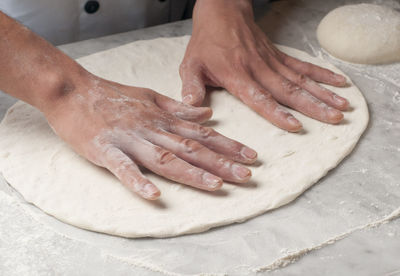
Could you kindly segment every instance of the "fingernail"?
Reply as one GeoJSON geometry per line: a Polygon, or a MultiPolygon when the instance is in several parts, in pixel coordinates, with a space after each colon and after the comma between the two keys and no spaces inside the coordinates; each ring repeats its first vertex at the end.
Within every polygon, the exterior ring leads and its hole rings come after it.
{"type": "Polygon", "coordinates": [[[237,164],[233,164],[232,167],[232,171],[234,175],[241,179],[245,179],[251,176],[251,171],[245,167],[242,166],[237,164]]]}
{"type": "Polygon", "coordinates": [[[254,159],[257,157],[257,152],[253,150],[252,149],[247,147],[243,147],[240,154],[241,154],[241,156],[247,159],[253,160],[254,159]]]}
{"type": "Polygon", "coordinates": [[[346,78],[343,76],[335,73],[334,76],[335,80],[339,82],[344,83],[346,82],[346,78]]]}
{"type": "Polygon", "coordinates": [[[158,188],[151,184],[146,184],[143,189],[143,195],[147,198],[153,198],[155,196],[159,196],[157,195],[161,192],[158,189],[158,188]]]}
{"type": "Polygon", "coordinates": [[[333,97],[335,101],[339,104],[343,104],[347,101],[346,100],[335,94],[334,93],[333,97]]]}
{"type": "Polygon", "coordinates": [[[184,96],[182,100],[184,103],[190,103],[192,101],[193,97],[191,94],[187,94],[189,95],[184,96]]]}
{"type": "Polygon", "coordinates": [[[334,93],[333,97],[336,103],[340,105],[341,107],[346,108],[348,107],[348,101],[345,99],[335,94],[334,93]]]}
{"type": "Polygon", "coordinates": [[[203,181],[208,187],[212,189],[216,189],[220,187],[222,184],[222,180],[220,178],[209,173],[204,173],[203,176],[203,181]]]}
{"type": "Polygon", "coordinates": [[[287,116],[287,121],[293,126],[301,126],[301,124],[295,117],[291,116],[289,116],[288,118],[287,116]]]}
{"type": "Polygon", "coordinates": [[[343,114],[339,111],[331,107],[328,107],[327,110],[329,111],[327,111],[329,118],[335,120],[335,121],[337,120],[341,120],[343,118],[343,114]]]}

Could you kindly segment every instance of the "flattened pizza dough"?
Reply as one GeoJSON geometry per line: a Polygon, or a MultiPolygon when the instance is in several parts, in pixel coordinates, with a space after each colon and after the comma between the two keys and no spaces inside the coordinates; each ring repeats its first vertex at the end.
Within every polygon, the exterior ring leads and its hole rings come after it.
{"type": "MultiPolygon", "coordinates": [[[[328,87],[351,102],[352,110],[345,113],[345,121],[338,125],[325,124],[292,111],[302,121],[305,131],[299,134],[288,133],[272,125],[224,90],[212,92],[210,102],[214,112],[215,129],[225,135],[240,141],[257,150],[259,154],[259,162],[252,168],[253,176],[249,184],[241,185],[225,183],[222,190],[213,193],[201,191],[172,182],[149,172],[145,174],[161,189],[162,197],[158,202],[148,202],[131,193],[109,172],[92,164],[79,156],[54,134],[40,112],[27,104],[19,102],[10,108],[0,127],[0,169],[5,178],[29,202],[33,203],[45,212],[65,222],[85,229],[128,237],[166,237],[205,231],[213,227],[243,221],[290,202],[315,183],[351,152],[368,123],[368,108],[361,93],[353,84],[345,88],[328,87]]],[[[149,87],[176,99],[180,99],[181,82],[177,71],[190,37],[166,38],[136,42],[85,57],[78,60],[88,70],[102,77],[129,85],[149,87]]],[[[281,50],[293,56],[340,72],[337,68],[296,49],[280,46],[281,50]]]]}

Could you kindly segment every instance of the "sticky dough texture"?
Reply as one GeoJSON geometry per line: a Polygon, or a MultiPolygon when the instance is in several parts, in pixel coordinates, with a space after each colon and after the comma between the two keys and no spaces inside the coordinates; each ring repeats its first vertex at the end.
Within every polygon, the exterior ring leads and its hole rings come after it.
{"type": "Polygon", "coordinates": [[[390,63],[400,61],[400,12],[387,7],[371,4],[357,4],[355,5],[348,5],[337,8],[328,13],[322,20],[319,25],[317,31],[317,37],[319,42],[322,47],[335,57],[349,62],[365,64],[377,64],[390,63]]]}
{"type": "MultiPolygon", "coordinates": [[[[328,125],[306,117],[294,111],[294,115],[302,121],[306,133],[298,134],[288,133],[273,126],[224,90],[212,92],[211,105],[214,111],[215,129],[225,135],[244,143],[258,151],[260,163],[252,168],[253,176],[251,183],[244,185],[225,184],[220,192],[209,193],[174,183],[149,172],[144,173],[161,189],[162,197],[158,202],[148,202],[131,193],[109,172],[90,163],[75,153],[60,139],[54,134],[41,113],[25,103],[19,102],[10,108],[0,127],[0,169],[7,181],[23,195],[26,200],[59,219],[73,225],[90,230],[128,237],[166,237],[205,231],[212,227],[243,221],[288,203],[321,178],[351,152],[368,123],[368,108],[362,95],[355,85],[345,88],[328,87],[350,101],[353,110],[345,113],[345,121],[339,125],[328,125]]],[[[80,63],[90,71],[105,78],[130,85],[148,87],[179,100],[181,84],[178,71],[189,37],[165,38],[136,42],[79,59],[80,63]]],[[[296,57],[328,68],[342,74],[337,68],[296,49],[279,46],[282,51],[296,57]]]]}

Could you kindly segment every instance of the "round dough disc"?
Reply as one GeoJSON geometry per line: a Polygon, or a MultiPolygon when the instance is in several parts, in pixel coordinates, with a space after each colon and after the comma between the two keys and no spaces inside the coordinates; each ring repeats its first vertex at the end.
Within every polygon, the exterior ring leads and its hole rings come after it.
{"type": "Polygon", "coordinates": [[[355,63],[370,64],[379,64],[400,61],[400,12],[387,7],[371,4],[358,4],[354,5],[348,5],[337,8],[328,13],[319,24],[317,31],[317,37],[321,46],[331,54],[336,57],[343,60],[355,63]]]}
{"type": "MultiPolygon", "coordinates": [[[[67,223],[90,230],[128,237],[165,237],[204,231],[212,227],[243,221],[290,202],[337,165],[354,147],[367,125],[368,113],[366,102],[358,89],[353,85],[345,88],[330,88],[350,101],[353,110],[345,113],[345,121],[338,125],[324,124],[292,111],[303,123],[305,131],[298,134],[288,133],[272,125],[224,90],[212,91],[210,102],[214,112],[215,129],[225,135],[238,140],[257,150],[259,154],[259,163],[252,167],[253,177],[250,183],[242,185],[225,183],[222,190],[211,193],[176,184],[149,172],[145,174],[161,189],[162,195],[159,201],[149,202],[128,191],[114,176],[104,169],[93,165],[75,153],[53,133],[42,114],[27,104],[19,102],[10,108],[0,127],[0,169],[7,181],[29,202],[33,203],[45,212],[67,223]]],[[[112,80],[130,85],[148,87],[179,100],[181,85],[178,71],[189,37],[178,37],[136,42],[79,59],[80,63],[93,73],[112,80]]],[[[341,72],[331,65],[296,49],[280,46],[281,50],[298,58],[324,66],[337,72],[341,72]]]]}

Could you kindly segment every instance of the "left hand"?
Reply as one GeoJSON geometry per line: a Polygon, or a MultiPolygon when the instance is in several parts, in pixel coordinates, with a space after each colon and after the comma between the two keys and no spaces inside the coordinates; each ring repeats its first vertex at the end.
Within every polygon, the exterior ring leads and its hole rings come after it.
{"type": "Polygon", "coordinates": [[[349,105],[348,101],[329,90],[320,86],[318,82],[340,87],[346,85],[346,80],[343,76],[310,63],[300,61],[281,52],[273,45],[254,21],[251,0],[198,0],[194,10],[193,19],[193,33],[180,68],[180,73],[183,83],[182,90],[183,102],[197,106],[201,105],[206,92],[206,85],[225,88],[262,116],[275,125],[283,129],[294,132],[301,130],[302,125],[296,118],[283,108],[281,104],[292,108],[308,116],[323,122],[335,124],[340,122],[343,118],[341,111],[346,110],[349,105]]]}
{"type": "Polygon", "coordinates": [[[138,165],[145,167],[157,174],[177,182],[203,190],[212,191],[220,189],[224,180],[236,183],[245,183],[251,178],[251,171],[241,164],[250,164],[256,161],[257,155],[255,151],[238,142],[221,135],[211,128],[199,125],[213,115],[209,108],[186,105],[149,89],[123,85],[97,77],[87,72],[82,71],[72,84],[68,78],[55,87],[61,87],[65,92],[65,87],[71,87],[67,93],[62,93],[58,90],[54,90],[52,101],[41,108],[53,130],[79,154],[93,163],[109,170],[129,189],[146,199],[154,200],[160,196],[160,191],[152,182],[143,175],[138,165]]]}

